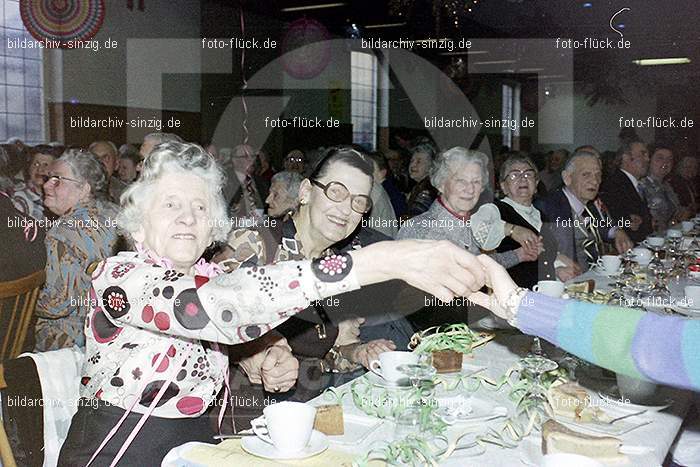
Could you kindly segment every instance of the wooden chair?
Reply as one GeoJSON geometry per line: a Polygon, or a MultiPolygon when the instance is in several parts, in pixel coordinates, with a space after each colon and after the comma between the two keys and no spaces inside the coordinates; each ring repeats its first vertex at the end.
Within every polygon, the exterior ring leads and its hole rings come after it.
{"type": "MultiPolygon", "coordinates": [[[[2,338],[2,345],[0,349],[0,362],[17,357],[22,352],[29,330],[29,325],[33,316],[39,291],[45,280],[45,271],[41,270],[26,276],[12,281],[0,282],[0,317],[7,325],[2,338]]],[[[4,426],[0,419],[0,458],[4,467],[16,467],[16,465],[4,426]]],[[[4,376],[4,368],[0,363],[0,391],[7,387],[4,376]]]]}
{"type": "Polygon", "coordinates": [[[2,337],[2,346],[0,350],[0,361],[13,358],[22,353],[29,329],[29,325],[33,316],[39,291],[45,280],[45,271],[41,270],[26,276],[12,281],[0,282],[0,319],[8,324],[2,337]]]}

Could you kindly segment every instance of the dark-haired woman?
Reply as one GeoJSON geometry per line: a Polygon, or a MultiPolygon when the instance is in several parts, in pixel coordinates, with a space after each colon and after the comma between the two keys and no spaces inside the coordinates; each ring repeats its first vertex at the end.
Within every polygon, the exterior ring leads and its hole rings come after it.
{"type": "MultiPolygon", "coordinates": [[[[372,186],[373,167],[370,159],[354,149],[342,147],[326,150],[299,189],[299,208],[290,219],[282,225],[281,236],[274,244],[266,244],[259,232],[248,230],[236,230],[230,236],[228,242],[234,257],[222,263],[234,269],[292,260],[312,259],[354,250],[389,238],[375,231],[358,227],[363,216],[371,207],[370,191],[372,186]]],[[[392,313],[391,309],[368,309],[345,300],[341,306],[330,300],[310,307],[273,330],[284,336],[300,362],[299,378],[294,400],[308,400],[329,385],[353,378],[359,374],[382,352],[397,349],[405,349],[413,331],[407,320],[392,313]],[[357,311],[359,316],[344,314],[342,321],[330,320],[329,316],[339,317],[339,309],[357,311]]],[[[238,418],[246,408],[237,406],[234,410],[238,418]]],[[[374,300],[367,299],[364,303],[383,303],[376,296],[374,300]]]]}

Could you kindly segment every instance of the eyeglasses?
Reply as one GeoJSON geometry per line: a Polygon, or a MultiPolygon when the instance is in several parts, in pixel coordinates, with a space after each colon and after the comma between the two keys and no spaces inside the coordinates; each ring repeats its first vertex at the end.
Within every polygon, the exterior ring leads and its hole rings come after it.
{"type": "Polygon", "coordinates": [[[512,171],[507,174],[506,178],[511,181],[515,181],[521,178],[528,180],[530,179],[534,179],[536,175],[535,171],[531,169],[523,170],[512,171]]]}
{"type": "Polygon", "coordinates": [[[285,160],[289,162],[294,162],[299,163],[304,162],[304,159],[300,157],[289,157],[285,160]]]}
{"type": "Polygon", "coordinates": [[[67,177],[60,176],[56,175],[53,175],[49,176],[43,176],[44,183],[48,183],[49,182],[58,186],[64,181],[69,181],[78,184],[82,184],[83,182],[79,180],[74,179],[67,177]]]}
{"type": "Polygon", "coordinates": [[[340,203],[344,201],[349,197],[351,198],[351,209],[360,214],[364,214],[370,211],[372,205],[372,201],[370,197],[365,195],[361,195],[351,194],[345,185],[339,182],[332,181],[327,184],[324,184],[312,178],[311,183],[316,186],[322,189],[327,198],[334,202],[340,203]]]}
{"type": "Polygon", "coordinates": [[[46,168],[50,166],[52,164],[48,162],[35,162],[31,164],[33,165],[32,166],[37,168],[40,167],[46,168]]]}

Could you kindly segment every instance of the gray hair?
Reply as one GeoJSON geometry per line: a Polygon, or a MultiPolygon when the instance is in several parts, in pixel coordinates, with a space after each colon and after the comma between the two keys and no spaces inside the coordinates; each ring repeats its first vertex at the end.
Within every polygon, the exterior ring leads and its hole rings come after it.
{"type": "Polygon", "coordinates": [[[602,167],[602,162],[600,156],[588,149],[576,149],[567,160],[562,170],[562,173],[571,173],[574,168],[574,164],[576,160],[585,157],[591,157],[595,158],[602,167]]]}
{"type": "Polygon", "coordinates": [[[179,136],[173,133],[156,132],[148,134],[144,137],[144,141],[149,140],[153,140],[155,145],[163,143],[170,142],[184,143],[184,140],[179,136]]]}
{"type": "Polygon", "coordinates": [[[450,176],[456,165],[464,165],[468,163],[472,163],[476,164],[480,167],[483,189],[489,188],[489,179],[488,158],[484,153],[474,150],[470,150],[463,147],[454,147],[439,154],[432,166],[430,172],[430,181],[434,187],[439,188],[450,176]]]}
{"type": "Polygon", "coordinates": [[[66,150],[56,161],[60,161],[68,165],[73,175],[82,181],[89,184],[91,191],[91,196],[95,197],[105,189],[107,184],[106,172],[103,165],[92,153],[79,149],[72,148],[66,150]]]}
{"type": "Polygon", "coordinates": [[[278,182],[284,185],[288,194],[296,199],[303,177],[299,173],[295,172],[286,171],[282,171],[275,174],[271,179],[271,183],[278,182]]]}
{"type": "Polygon", "coordinates": [[[89,145],[88,150],[88,151],[92,153],[95,147],[102,144],[107,146],[111,149],[112,153],[119,157],[119,151],[117,147],[112,141],[106,140],[97,140],[99,141],[95,141],[89,145]]]}
{"type": "Polygon", "coordinates": [[[429,156],[431,161],[434,160],[437,152],[436,148],[428,142],[420,142],[422,143],[415,145],[417,146],[412,147],[410,151],[412,156],[417,153],[424,153],[429,156]]]}
{"type": "Polygon", "coordinates": [[[161,177],[170,173],[194,174],[203,179],[209,189],[212,230],[212,234],[215,241],[226,241],[231,225],[227,215],[227,208],[222,193],[222,188],[226,180],[224,173],[211,155],[198,145],[191,143],[167,142],[158,145],[144,162],[140,178],[126,189],[120,199],[122,209],[117,218],[117,222],[120,228],[130,235],[137,231],[142,225],[143,219],[144,205],[149,198],[154,186],[161,177]]]}
{"type": "Polygon", "coordinates": [[[527,164],[535,173],[536,178],[538,174],[537,168],[532,160],[528,156],[524,154],[520,154],[516,153],[511,155],[502,163],[500,171],[500,181],[505,181],[509,172],[511,171],[512,166],[518,163],[527,164]]]}

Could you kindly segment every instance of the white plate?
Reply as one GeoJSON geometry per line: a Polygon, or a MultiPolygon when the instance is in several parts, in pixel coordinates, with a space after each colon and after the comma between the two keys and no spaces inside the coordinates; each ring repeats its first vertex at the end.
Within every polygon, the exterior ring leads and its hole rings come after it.
{"type": "Polygon", "coordinates": [[[439,407],[436,412],[447,424],[481,422],[492,419],[507,416],[508,413],[507,408],[497,405],[492,401],[481,399],[461,394],[449,395],[436,396],[435,398],[439,407]]]}
{"type": "Polygon", "coordinates": [[[284,454],[277,450],[273,445],[266,442],[256,436],[246,437],[242,439],[241,446],[243,450],[255,456],[267,459],[277,460],[304,459],[319,454],[327,449],[329,445],[329,439],[322,433],[313,429],[311,438],[307,446],[300,452],[293,454],[284,454]]]}
{"type": "MultiPolygon", "coordinates": [[[[520,459],[523,464],[534,467],[541,467],[543,460],[543,455],[541,449],[541,437],[539,436],[531,436],[522,441],[520,445],[520,459]]],[[[604,462],[603,465],[608,465],[618,467],[623,467],[643,465],[637,462],[640,459],[635,459],[629,455],[627,455],[629,461],[606,464],[604,462]]]]}
{"type": "MultiPolygon", "coordinates": [[[[604,404],[610,407],[614,407],[620,410],[630,413],[638,412],[642,410],[653,411],[657,412],[664,410],[672,405],[673,401],[670,397],[665,399],[665,402],[661,404],[648,406],[631,403],[632,402],[622,400],[622,396],[614,397],[612,395],[601,392],[597,392],[598,402],[595,402],[601,406],[604,404]]],[[[614,390],[617,395],[617,390],[615,385],[614,390]]],[[[592,396],[592,399],[594,400],[595,396],[592,396]]]]}
{"type": "MultiPolygon", "coordinates": [[[[645,413],[641,415],[618,421],[612,424],[596,422],[578,422],[565,417],[556,416],[555,420],[575,430],[598,434],[602,434],[615,436],[619,436],[651,423],[653,421],[644,419],[645,413]]],[[[612,418],[616,418],[616,415],[612,414],[609,410],[605,410],[612,418]]]]}
{"type": "Polygon", "coordinates": [[[488,367],[477,365],[463,361],[461,370],[459,371],[450,372],[442,373],[438,373],[438,376],[461,376],[475,374],[485,371],[488,367]]]}
{"type": "Polygon", "coordinates": [[[375,386],[391,389],[408,389],[412,388],[412,386],[409,379],[407,378],[400,380],[396,383],[388,381],[372,372],[367,372],[365,375],[369,383],[375,386]]]}
{"type": "Polygon", "coordinates": [[[687,304],[678,303],[670,308],[683,315],[691,317],[700,317],[700,308],[687,306],[687,304]]]}
{"type": "Polygon", "coordinates": [[[356,445],[362,442],[374,431],[380,426],[383,422],[374,418],[352,414],[343,414],[344,428],[344,434],[335,436],[327,435],[330,442],[342,445],[356,445]]]}

